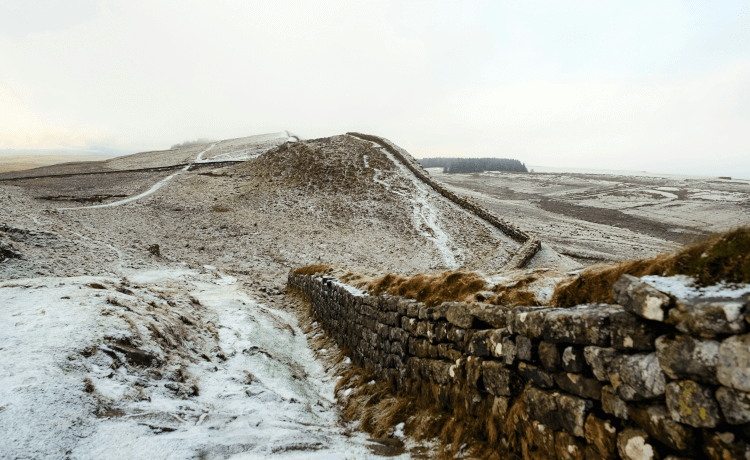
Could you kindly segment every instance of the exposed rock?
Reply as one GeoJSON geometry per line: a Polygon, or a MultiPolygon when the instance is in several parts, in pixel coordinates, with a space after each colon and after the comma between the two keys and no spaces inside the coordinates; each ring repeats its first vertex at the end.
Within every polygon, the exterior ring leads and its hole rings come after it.
{"type": "Polygon", "coordinates": [[[718,383],[716,375],[719,359],[719,352],[720,342],[708,339],[700,339],[685,335],[667,335],[658,338],[655,343],[660,366],[665,373],[672,379],[686,379],[695,380],[705,383],[714,384],[718,383]]]}
{"type": "Polygon", "coordinates": [[[561,429],[562,425],[559,415],[558,400],[559,393],[542,390],[532,386],[528,386],[524,391],[522,397],[528,412],[530,419],[539,421],[553,431],[561,429]]]}
{"type": "Polygon", "coordinates": [[[534,383],[536,385],[542,388],[552,388],[555,384],[555,379],[552,374],[537,366],[521,362],[518,365],[518,371],[520,375],[534,383]]]}
{"type": "Polygon", "coordinates": [[[704,451],[710,460],[746,460],[750,458],[750,443],[749,443],[733,433],[729,432],[718,432],[714,433],[708,432],[704,434],[704,451]]]}
{"type": "Polygon", "coordinates": [[[489,342],[490,334],[494,331],[490,330],[481,330],[483,331],[478,331],[473,334],[466,351],[471,355],[479,357],[486,357],[490,356],[490,344],[489,342]]]}
{"type": "Polygon", "coordinates": [[[524,361],[535,361],[537,357],[537,345],[530,338],[518,335],[520,336],[516,336],[516,349],[517,359],[524,361]]]}
{"type": "Polygon", "coordinates": [[[515,340],[511,337],[504,337],[502,340],[502,352],[503,362],[507,365],[511,365],[515,363],[517,354],[516,351],[516,345],[515,340]]]}
{"type": "Polygon", "coordinates": [[[658,460],[660,457],[649,436],[645,431],[631,428],[625,428],[617,437],[617,445],[620,456],[623,460],[658,460]]]}
{"type": "Polygon", "coordinates": [[[585,366],[584,352],[579,348],[569,346],[564,349],[562,356],[562,367],[566,372],[575,373],[579,373],[583,371],[585,366]]]}
{"type": "Polygon", "coordinates": [[[585,443],[565,431],[560,431],[555,434],[555,453],[558,460],[585,460],[585,443]]]}
{"type": "Polygon", "coordinates": [[[604,346],[609,346],[611,341],[610,318],[611,314],[621,310],[619,306],[603,304],[588,304],[570,308],[553,310],[546,314],[544,321],[543,336],[545,341],[550,342],[604,346]]]}
{"type": "Polygon", "coordinates": [[[622,311],[611,316],[612,326],[612,347],[619,350],[628,351],[650,351],[654,350],[655,340],[666,331],[664,326],[659,323],[651,322],[641,319],[626,311],[622,311]]]}
{"type": "Polygon", "coordinates": [[[612,386],[607,385],[607,386],[602,387],[601,396],[602,410],[606,413],[624,420],[629,420],[629,414],[627,405],[617,394],[615,390],[612,386]]]}
{"type": "Polygon", "coordinates": [[[609,373],[610,368],[617,358],[621,356],[622,354],[611,348],[604,348],[592,346],[584,347],[584,357],[586,361],[591,368],[595,377],[599,380],[605,382],[610,382],[610,377],[609,373]]]}
{"type": "Polygon", "coordinates": [[[709,428],[716,427],[722,420],[722,414],[710,388],[704,386],[689,380],[668,383],[666,397],[667,406],[673,420],[698,428],[702,427],[709,428]]]}
{"type": "Polygon", "coordinates": [[[594,406],[592,401],[574,396],[565,394],[558,394],[557,401],[560,411],[559,415],[562,428],[574,435],[580,437],[584,437],[585,433],[584,428],[587,415],[594,406]]]}
{"type": "Polygon", "coordinates": [[[579,374],[561,372],[554,375],[554,380],[561,389],[568,392],[584,398],[595,399],[600,399],[602,385],[598,380],[585,377],[579,374]]]}
{"type": "Polygon", "coordinates": [[[541,342],[539,345],[538,350],[539,357],[545,369],[549,372],[556,372],[560,370],[562,363],[560,350],[557,344],[545,342],[541,342]]]}
{"type": "Polygon", "coordinates": [[[728,423],[733,424],[741,424],[750,423],[750,393],[725,387],[721,387],[716,392],[716,398],[721,408],[722,412],[728,423]]]}
{"type": "Polygon", "coordinates": [[[609,460],[614,459],[616,455],[617,437],[617,430],[613,425],[613,421],[609,419],[601,419],[590,413],[586,419],[585,428],[585,437],[588,444],[594,447],[596,456],[591,458],[598,458],[604,460],[609,460]]]}
{"type": "Polygon", "coordinates": [[[717,367],[717,377],[720,383],[728,387],[750,392],[750,334],[744,334],[746,335],[729,337],[722,342],[719,351],[719,363],[717,367]]]}
{"type": "Polygon", "coordinates": [[[655,353],[624,356],[617,358],[610,368],[610,382],[617,391],[619,397],[626,401],[644,400],[662,396],[666,390],[666,380],[655,353]]]}
{"type": "Polygon", "coordinates": [[[513,396],[519,393],[523,385],[523,381],[516,371],[506,367],[501,363],[494,361],[486,361],[482,364],[483,370],[483,379],[484,385],[488,392],[496,396],[513,396]]]}
{"type": "Polygon", "coordinates": [[[643,318],[658,321],[664,321],[666,318],[666,313],[672,302],[672,300],[669,296],[642,282],[638,278],[625,274],[613,285],[614,297],[615,301],[627,311],[643,318]]]}
{"type": "Polygon", "coordinates": [[[745,302],[738,299],[708,298],[695,298],[691,299],[678,299],[675,307],[669,311],[669,323],[674,325],[681,332],[706,336],[712,336],[718,334],[737,334],[745,332],[746,326],[742,313],[745,308],[745,302]]]}
{"type": "Polygon", "coordinates": [[[488,338],[488,344],[490,351],[491,355],[497,358],[503,358],[503,338],[509,338],[510,335],[506,328],[492,329],[488,338]]]}
{"type": "Polygon", "coordinates": [[[512,333],[521,335],[526,337],[535,338],[541,337],[543,333],[544,323],[547,313],[558,310],[548,307],[516,307],[507,314],[507,323],[512,333]]]}
{"type": "Polygon", "coordinates": [[[466,303],[460,302],[444,302],[442,305],[447,307],[446,312],[446,319],[452,324],[464,329],[470,329],[474,327],[476,319],[470,312],[466,303]]]}
{"type": "Polygon", "coordinates": [[[474,316],[479,322],[484,323],[494,328],[502,328],[506,327],[506,316],[509,310],[508,308],[495,305],[480,304],[474,307],[470,310],[470,314],[474,316]]]}
{"type": "Polygon", "coordinates": [[[669,412],[666,406],[659,405],[655,406],[651,406],[645,409],[629,406],[629,414],[631,419],[655,438],[672,449],[685,453],[692,452],[696,438],[696,433],[695,429],[679,423],[671,419],[669,412]]]}

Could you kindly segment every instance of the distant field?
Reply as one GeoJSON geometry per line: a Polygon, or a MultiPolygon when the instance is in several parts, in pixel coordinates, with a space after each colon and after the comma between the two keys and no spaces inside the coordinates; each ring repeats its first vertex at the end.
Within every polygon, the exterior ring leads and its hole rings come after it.
{"type": "Polygon", "coordinates": [[[62,163],[73,162],[98,161],[105,160],[112,157],[104,155],[10,155],[6,156],[4,155],[0,157],[0,173],[25,170],[62,163]]]}

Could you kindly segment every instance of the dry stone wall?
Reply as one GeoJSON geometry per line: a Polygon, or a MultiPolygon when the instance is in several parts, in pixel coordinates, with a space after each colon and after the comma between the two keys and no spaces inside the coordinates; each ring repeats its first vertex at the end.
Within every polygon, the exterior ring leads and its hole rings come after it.
{"type": "Polygon", "coordinates": [[[330,277],[289,274],[288,286],[309,296],[315,317],[340,345],[349,349],[351,359],[360,366],[373,368],[383,379],[392,379],[400,390],[407,391],[418,383],[428,383],[439,392],[436,403],[448,412],[460,407],[470,417],[504,419],[511,406],[524,408],[512,421],[520,439],[518,454],[527,459],[656,459],[707,458],[713,460],[750,459],[750,340],[747,298],[705,298],[677,299],[625,274],[614,287],[618,305],[590,304],[572,308],[518,307],[511,310],[500,306],[447,302],[432,308],[413,300],[389,296],[369,296],[330,277]]]}
{"type": "Polygon", "coordinates": [[[378,143],[407,167],[418,178],[446,198],[489,223],[516,241],[523,244],[509,262],[507,266],[521,268],[525,266],[541,248],[541,241],[534,237],[504,222],[479,205],[455,194],[432,180],[418,161],[413,158],[408,152],[383,137],[353,132],[349,132],[348,135],[378,143]]]}

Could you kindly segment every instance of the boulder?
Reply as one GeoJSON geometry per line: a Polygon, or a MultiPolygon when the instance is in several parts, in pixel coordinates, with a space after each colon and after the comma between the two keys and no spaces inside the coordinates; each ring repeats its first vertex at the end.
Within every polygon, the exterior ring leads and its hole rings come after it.
{"type": "Polygon", "coordinates": [[[716,392],[716,398],[724,416],[728,423],[736,425],[750,423],[750,393],[725,387],[720,387],[716,392]]]}
{"type": "Polygon", "coordinates": [[[713,391],[709,388],[690,380],[670,382],[667,386],[666,397],[666,403],[673,420],[698,428],[715,428],[723,419],[718,404],[714,398],[713,391]]]}
{"type": "Polygon", "coordinates": [[[719,362],[719,354],[720,342],[713,340],[696,338],[685,335],[667,335],[659,337],[656,341],[656,351],[660,365],[665,374],[672,379],[688,379],[710,384],[718,384],[716,375],[719,362]]]}
{"type": "Polygon", "coordinates": [[[740,334],[746,332],[746,326],[743,316],[743,311],[745,307],[745,301],[738,299],[716,298],[706,298],[699,297],[688,299],[677,299],[676,307],[670,310],[668,322],[684,333],[705,336],[713,336],[717,334],[740,334]]]}
{"type": "Polygon", "coordinates": [[[614,300],[627,311],[633,314],[646,319],[657,321],[664,321],[667,316],[667,312],[672,303],[671,297],[659,291],[635,277],[630,275],[624,274],[620,278],[613,286],[614,296],[614,300]]]}
{"type": "Polygon", "coordinates": [[[745,335],[729,337],[722,342],[719,349],[719,362],[717,368],[717,378],[722,385],[739,390],[750,392],[750,333],[745,335]]]}

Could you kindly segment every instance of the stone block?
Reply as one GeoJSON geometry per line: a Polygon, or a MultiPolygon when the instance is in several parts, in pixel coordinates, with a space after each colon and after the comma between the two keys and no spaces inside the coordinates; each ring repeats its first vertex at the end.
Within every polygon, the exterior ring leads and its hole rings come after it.
{"type": "Polygon", "coordinates": [[[626,460],[657,460],[660,458],[657,450],[648,434],[643,430],[631,428],[625,428],[617,437],[617,446],[621,459],[626,460]]]}
{"type": "Polygon", "coordinates": [[[418,319],[420,310],[424,305],[423,303],[419,302],[413,302],[408,304],[406,313],[409,317],[418,319]]]}
{"type": "Polygon", "coordinates": [[[437,345],[439,357],[445,359],[455,362],[455,361],[464,357],[463,353],[462,353],[456,349],[454,344],[450,343],[442,343],[437,345]]]}
{"type": "Polygon", "coordinates": [[[450,302],[445,302],[438,306],[428,307],[425,305],[420,306],[419,311],[419,319],[423,320],[432,321],[436,321],[447,318],[445,317],[450,307],[450,302]]]}
{"type": "Polygon", "coordinates": [[[750,459],[750,443],[735,434],[731,432],[706,432],[704,435],[704,446],[703,450],[709,460],[745,460],[750,459]]]}
{"type": "Polygon", "coordinates": [[[740,334],[746,331],[746,326],[743,316],[745,305],[744,299],[704,298],[699,297],[690,299],[677,299],[675,308],[670,310],[668,322],[684,333],[705,336],[713,336],[719,334],[740,334]]]}
{"type": "Polygon", "coordinates": [[[598,458],[604,460],[612,460],[616,458],[617,444],[617,431],[611,419],[601,419],[593,414],[589,414],[585,423],[585,438],[587,443],[594,448],[594,452],[587,456],[587,458],[598,458]]]}
{"type": "Polygon", "coordinates": [[[519,374],[536,385],[542,388],[553,388],[555,384],[555,380],[552,374],[535,365],[520,362],[517,367],[519,374]]]}
{"type": "Polygon", "coordinates": [[[593,401],[566,394],[559,393],[557,397],[557,402],[559,409],[560,422],[563,429],[576,436],[580,437],[584,437],[585,433],[585,424],[586,418],[594,405],[593,401]]]}
{"type": "Polygon", "coordinates": [[[673,420],[697,428],[713,428],[723,421],[722,415],[717,402],[714,398],[713,391],[709,388],[690,380],[672,381],[667,385],[666,398],[667,407],[673,420]]]}
{"type": "Polygon", "coordinates": [[[427,361],[427,368],[430,380],[439,384],[444,385],[448,384],[451,379],[449,374],[452,363],[446,361],[431,359],[427,361]]]}
{"type": "Polygon", "coordinates": [[[447,305],[446,318],[451,324],[463,329],[470,329],[475,326],[476,318],[471,313],[468,305],[463,302],[447,302],[442,305],[447,305]]]}
{"type": "Polygon", "coordinates": [[[483,375],[483,359],[469,356],[465,362],[466,376],[467,384],[471,387],[479,389],[483,389],[485,387],[483,375]]]}
{"type": "Polygon", "coordinates": [[[567,392],[584,398],[593,399],[601,399],[601,394],[602,384],[596,379],[584,377],[583,375],[571,373],[562,372],[554,374],[554,380],[559,388],[567,392]]]}
{"type": "Polygon", "coordinates": [[[564,371],[572,373],[581,373],[585,368],[585,360],[583,350],[577,347],[567,346],[562,353],[562,367],[564,371]]]}
{"type": "Polygon", "coordinates": [[[503,358],[503,347],[502,342],[504,338],[508,338],[510,335],[506,328],[501,328],[499,329],[494,329],[490,331],[488,342],[491,355],[497,358],[503,358]]]}
{"type": "Polygon", "coordinates": [[[750,423],[750,393],[725,387],[720,387],[715,394],[720,407],[727,422],[734,425],[750,423]]]}
{"type": "Polygon", "coordinates": [[[666,328],[661,324],[651,321],[646,321],[626,311],[622,311],[611,316],[612,326],[612,347],[618,350],[627,351],[651,351],[655,349],[655,340],[666,332],[666,328]]]}
{"type": "Polygon", "coordinates": [[[717,368],[717,378],[722,385],[739,390],[750,392],[750,334],[730,337],[721,342],[719,350],[719,362],[717,368]]]}
{"type": "Polygon", "coordinates": [[[504,337],[502,340],[502,352],[503,362],[507,365],[512,365],[515,363],[517,354],[515,340],[511,337],[504,337]]]}
{"type": "Polygon", "coordinates": [[[521,425],[524,432],[524,438],[523,443],[526,445],[520,449],[526,452],[531,459],[538,460],[550,460],[555,458],[555,432],[543,424],[535,420],[529,420],[529,422],[521,425]]]}
{"type": "Polygon", "coordinates": [[[516,336],[516,353],[519,360],[531,362],[536,361],[538,357],[537,352],[537,344],[530,338],[524,336],[516,336]]]}
{"type": "Polygon", "coordinates": [[[519,393],[523,386],[523,380],[519,374],[514,370],[506,367],[501,363],[496,361],[485,361],[482,363],[483,381],[485,387],[488,392],[496,396],[514,396],[519,393]]]}
{"type": "Polygon", "coordinates": [[[602,410],[606,413],[614,416],[625,421],[629,419],[629,414],[627,405],[617,394],[615,390],[612,386],[607,385],[602,387],[601,394],[601,398],[602,410]]]}
{"type": "Polygon", "coordinates": [[[396,311],[401,315],[407,315],[409,306],[416,303],[416,301],[412,299],[407,299],[399,298],[397,302],[396,303],[396,311]]]}
{"type": "Polygon", "coordinates": [[[479,304],[470,309],[470,313],[478,320],[480,324],[479,326],[486,325],[492,328],[502,328],[506,327],[506,315],[509,309],[505,307],[494,305],[479,304]]]}
{"type": "Polygon", "coordinates": [[[469,334],[467,330],[454,326],[449,326],[447,330],[447,339],[457,345],[460,349],[464,349],[467,343],[467,339],[469,338],[469,334]]]}
{"type": "Polygon", "coordinates": [[[629,411],[630,418],[657,440],[664,444],[672,449],[685,453],[689,453],[693,451],[697,433],[695,429],[677,422],[672,419],[666,406],[658,405],[642,408],[630,406],[629,411]]]}
{"type": "Polygon", "coordinates": [[[672,379],[688,379],[710,384],[717,384],[717,369],[719,362],[719,354],[720,342],[713,340],[696,338],[685,335],[667,335],[659,337],[656,341],[656,350],[660,365],[665,374],[672,379]]]}
{"type": "Polygon", "coordinates": [[[549,342],[600,346],[604,347],[609,346],[611,341],[610,316],[614,313],[621,311],[619,306],[603,304],[588,304],[571,308],[554,310],[549,312],[545,315],[543,331],[544,341],[549,342]]]}
{"type": "Polygon", "coordinates": [[[562,367],[561,353],[558,345],[553,343],[541,342],[539,345],[538,350],[539,358],[545,369],[549,372],[558,372],[562,367]]]}
{"type": "Polygon", "coordinates": [[[610,382],[617,392],[619,397],[626,401],[635,401],[655,398],[664,395],[666,390],[666,379],[660,367],[656,353],[627,355],[616,358],[609,370],[610,382]]]}
{"type": "Polygon", "coordinates": [[[565,431],[558,431],[555,435],[555,453],[558,460],[585,460],[585,443],[565,431]]]}
{"type": "Polygon", "coordinates": [[[530,419],[538,421],[554,431],[558,430],[562,428],[559,409],[557,400],[559,393],[539,389],[533,386],[528,386],[524,391],[522,395],[523,401],[527,409],[528,413],[530,419]]]}
{"type": "Polygon", "coordinates": [[[490,345],[489,341],[490,335],[493,331],[491,330],[481,330],[474,333],[467,347],[467,353],[473,356],[482,357],[486,357],[490,356],[490,345]]]}
{"type": "Polygon", "coordinates": [[[557,309],[546,307],[516,307],[505,316],[511,333],[521,335],[532,338],[538,338],[542,336],[546,314],[557,309]]]}
{"type": "Polygon", "coordinates": [[[606,348],[591,346],[584,348],[584,357],[587,363],[591,368],[596,379],[603,382],[610,382],[610,368],[622,354],[611,348],[606,348]]]}
{"type": "Polygon", "coordinates": [[[664,321],[667,317],[667,312],[672,304],[672,300],[670,296],[657,290],[634,276],[624,274],[620,278],[613,286],[614,296],[615,301],[627,311],[633,314],[646,319],[657,321],[664,321]]]}
{"type": "Polygon", "coordinates": [[[496,417],[502,422],[506,419],[507,413],[509,408],[510,400],[508,397],[500,396],[494,396],[492,408],[492,414],[496,417]]]}

